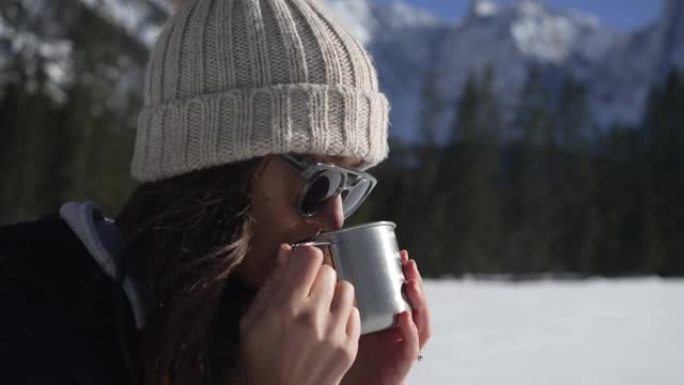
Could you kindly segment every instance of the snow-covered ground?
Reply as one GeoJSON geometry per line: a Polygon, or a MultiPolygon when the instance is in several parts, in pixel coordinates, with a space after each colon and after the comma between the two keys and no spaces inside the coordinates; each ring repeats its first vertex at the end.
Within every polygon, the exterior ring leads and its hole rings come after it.
{"type": "Polygon", "coordinates": [[[424,360],[416,363],[408,381],[408,385],[440,384],[473,385],[684,385],[684,280],[665,280],[650,278],[622,280],[550,281],[513,283],[460,280],[426,281],[426,291],[433,316],[434,335],[424,353],[424,360]]]}

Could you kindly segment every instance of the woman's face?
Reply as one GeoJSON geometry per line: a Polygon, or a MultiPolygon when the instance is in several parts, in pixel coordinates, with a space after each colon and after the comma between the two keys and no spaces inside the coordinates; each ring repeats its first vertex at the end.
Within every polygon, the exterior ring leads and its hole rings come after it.
{"type": "MultiPolygon", "coordinates": [[[[339,195],[330,201],[314,215],[307,218],[298,213],[297,206],[299,193],[304,183],[302,177],[278,156],[270,156],[265,158],[253,178],[251,186],[251,201],[250,214],[254,222],[252,228],[252,236],[248,253],[237,269],[237,273],[249,286],[258,287],[265,280],[274,264],[278,247],[283,243],[293,244],[310,238],[318,232],[342,229],[344,221],[342,202],[339,195]]],[[[339,157],[312,157],[314,160],[347,168],[351,168],[359,162],[354,159],[339,157]]]]}

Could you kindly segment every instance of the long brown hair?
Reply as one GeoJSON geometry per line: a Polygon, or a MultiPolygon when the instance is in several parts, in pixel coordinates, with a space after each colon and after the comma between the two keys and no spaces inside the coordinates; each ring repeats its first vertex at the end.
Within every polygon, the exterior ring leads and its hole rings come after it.
{"type": "MultiPolygon", "coordinates": [[[[212,367],[212,325],[225,284],[231,272],[247,253],[252,223],[249,213],[251,178],[260,160],[252,160],[189,173],[158,182],[141,184],[134,192],[116,219],[117,225],[122,229],[124,241],[121,253],[125,265],[135,263],[142,269],[150,299],[146,307],[147,315],[146,323],[139,335],[137,351],[142,365],[137,376],[144,384],[163,385],[209,384],[217,369],[212,367]]],[[[236,353],[224,364],[237,369],[236,353]]],[[[232,319],[234,330],[239,320],[232,319]]]]}

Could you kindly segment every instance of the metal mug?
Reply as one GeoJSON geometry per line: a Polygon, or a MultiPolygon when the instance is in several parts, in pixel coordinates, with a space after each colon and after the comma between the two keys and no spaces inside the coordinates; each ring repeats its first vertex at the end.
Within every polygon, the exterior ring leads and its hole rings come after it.
{"type": "Polygon", "coordinates": [[[319,233],[310,241],[292,246],[309,245],[316,246],[323,250],[326,262],[335,268],[339,279],[343,279],[352,283],[355,289],[357,306],[360,312],[362,335],[390,328],[395,326],[395,315],[410,309],[410,305],[403,291],[404,278],[399,248],[394,230],[397,226],[393,222],[384,221],[364,224],[335,231],[319,233]]]}

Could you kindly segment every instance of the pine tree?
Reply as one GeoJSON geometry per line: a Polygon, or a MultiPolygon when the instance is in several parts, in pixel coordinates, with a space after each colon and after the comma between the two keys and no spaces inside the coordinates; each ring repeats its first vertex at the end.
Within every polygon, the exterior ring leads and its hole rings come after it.
{"type": "MultiPolygon", "coordinates": [[[[133,187],[127,171],[131,155],[136,116],[141,106],[139,86],[148,50],[137,39],[81,2],[74,0],[57,3],[44,1],[40,12],[29,12],[25,2],[11,0],[0,5],[0,14],[10,30],[29,35],[40,44],[56,41],[69,43],[68,71],[73,74],[73,80],[57,84],[62,96],[56,100],[54,88],[57,81],[47,75],[44,55],[30,44],[19,45],[30,51],[8,53],[2,69],[6,76],[0,90],[0,107],[2,124],[7,140],[2,143],[4,151],[0,157],[0,177],[3,189],[0,195],[0,222],[11,222],[28,219],[49,211],[54,211],[66,200],[96,200],[113,215],[133,187]]],[[[0,49],[10,46],[0,41],[0,49]]]]}
{"type": "Polygon", "coordinates": [[[521,93],[516,113],[515,125],[520,137],[509,145],[507,157],[508,177],[507,183],[506,240],[504,260],[506,270],[521,274],[548,271],[557,269],[552,256],[552,244],[558,233],[558,229],[553,222],[558,210],[554,195],[552,179],[556,161],[557,148],[553,133],[553,125],[549,104],[551,98],[543,84],[540,72],[534,69],[529,72],[528,80],[521,93]]]}
{"type": "Polygon", "coordinates": [[[427,266],[428,270],[437,273],[441,272],[450,263],[451,251],[443,240],[448,237],[447,222],[447,203],[449,191],[441,188],[440,175],[442,165],[440,164],[444,143],[439,143],[440,134],[438,117],[442,114],[445,107],[436,87],[438,80],[434,65],[426,73],[421,92],[420,132],[421,136],[416,167],[412,172],[413,184],[402,186],[407,198],[403,205],[407,208],[408,220],[413,228],[414,240],[419,248],[419,261],[427,266]],[[413,202],[420,202],[419,206],[413,202]]]}
{"type": "Polygon", "coordinates": [[[443,189],[449,192],[445,215],[449,234],[445,234],[445,240],[453,252],[450,272],[457,274],[466,272],[489,273],[499,272],[500,200],[497,183],[498,165],[498,143],[497,134],[500,130],[501,122],[496,98],[493,93],[493,71],[487,70],[480,78],[472,74],[466,82],[457,108],[451,131],[452,139],[442,163],[443,168],[440,179],[444,181],[443,189]]]}
{"type": "Polygon", "coordinates": [[[554,136],[558,145],[556,168],[553,172],[555,184],[551,190],[556,191],[557,217],[553,219],[554,226],[559,229],[552,251],[552,258],[558,259],[557,268],[564,271],[580,272],[587,275],[592,273],[593,260],[596,256],[598,244],[601,234],[601,219],[595,200],[596,189],[595,182],[596,178],[590,143],[597,138],[589,131],[592,124],[591,114],[587,101],[585,88],[569,75],[564,82],[554,116],[554,136]]]}
{"type": "MultiPolygon", "coordinates": [[[[34,217],[57,206],[63,195],[68,178],[64,170],[70,158],[70,131],[58,129],[63,117],[64,105],[50,96],[53,86],[46,70],[49,61],[38,48],[36,42],[32,41],[16,46],[18,51],[7,50],[2,66],[3,77],[0,92],[0,125],[3,129],[3,140],[0,146],[0,177],[2,188],[0,195],[0,223],[12,222],[20,218],[34,217]]],[[[33,36],[35,20],[24,2],[10,1],[0,5],[0,14],[6,29],[16,34],[33,36]]],[[[1,41],[0,45],[6,48],[15,46],[1,41]]]]}
{"type": "Polygon", "coordinates": [[[646,154],[650,187],[648,192],[653,194],[645,207],[644,240],[644,248],[650,264],[657,273],[664,275],[684,275],[684,241],[681,236],[684,219],[684,204],[682,200],[684,193],[684,114],[684,76],[675,70],[668,77],[666,82],[662,88],[654,90],[651,96],[649,108],[643,126],[646,144],[646,154]]]}

